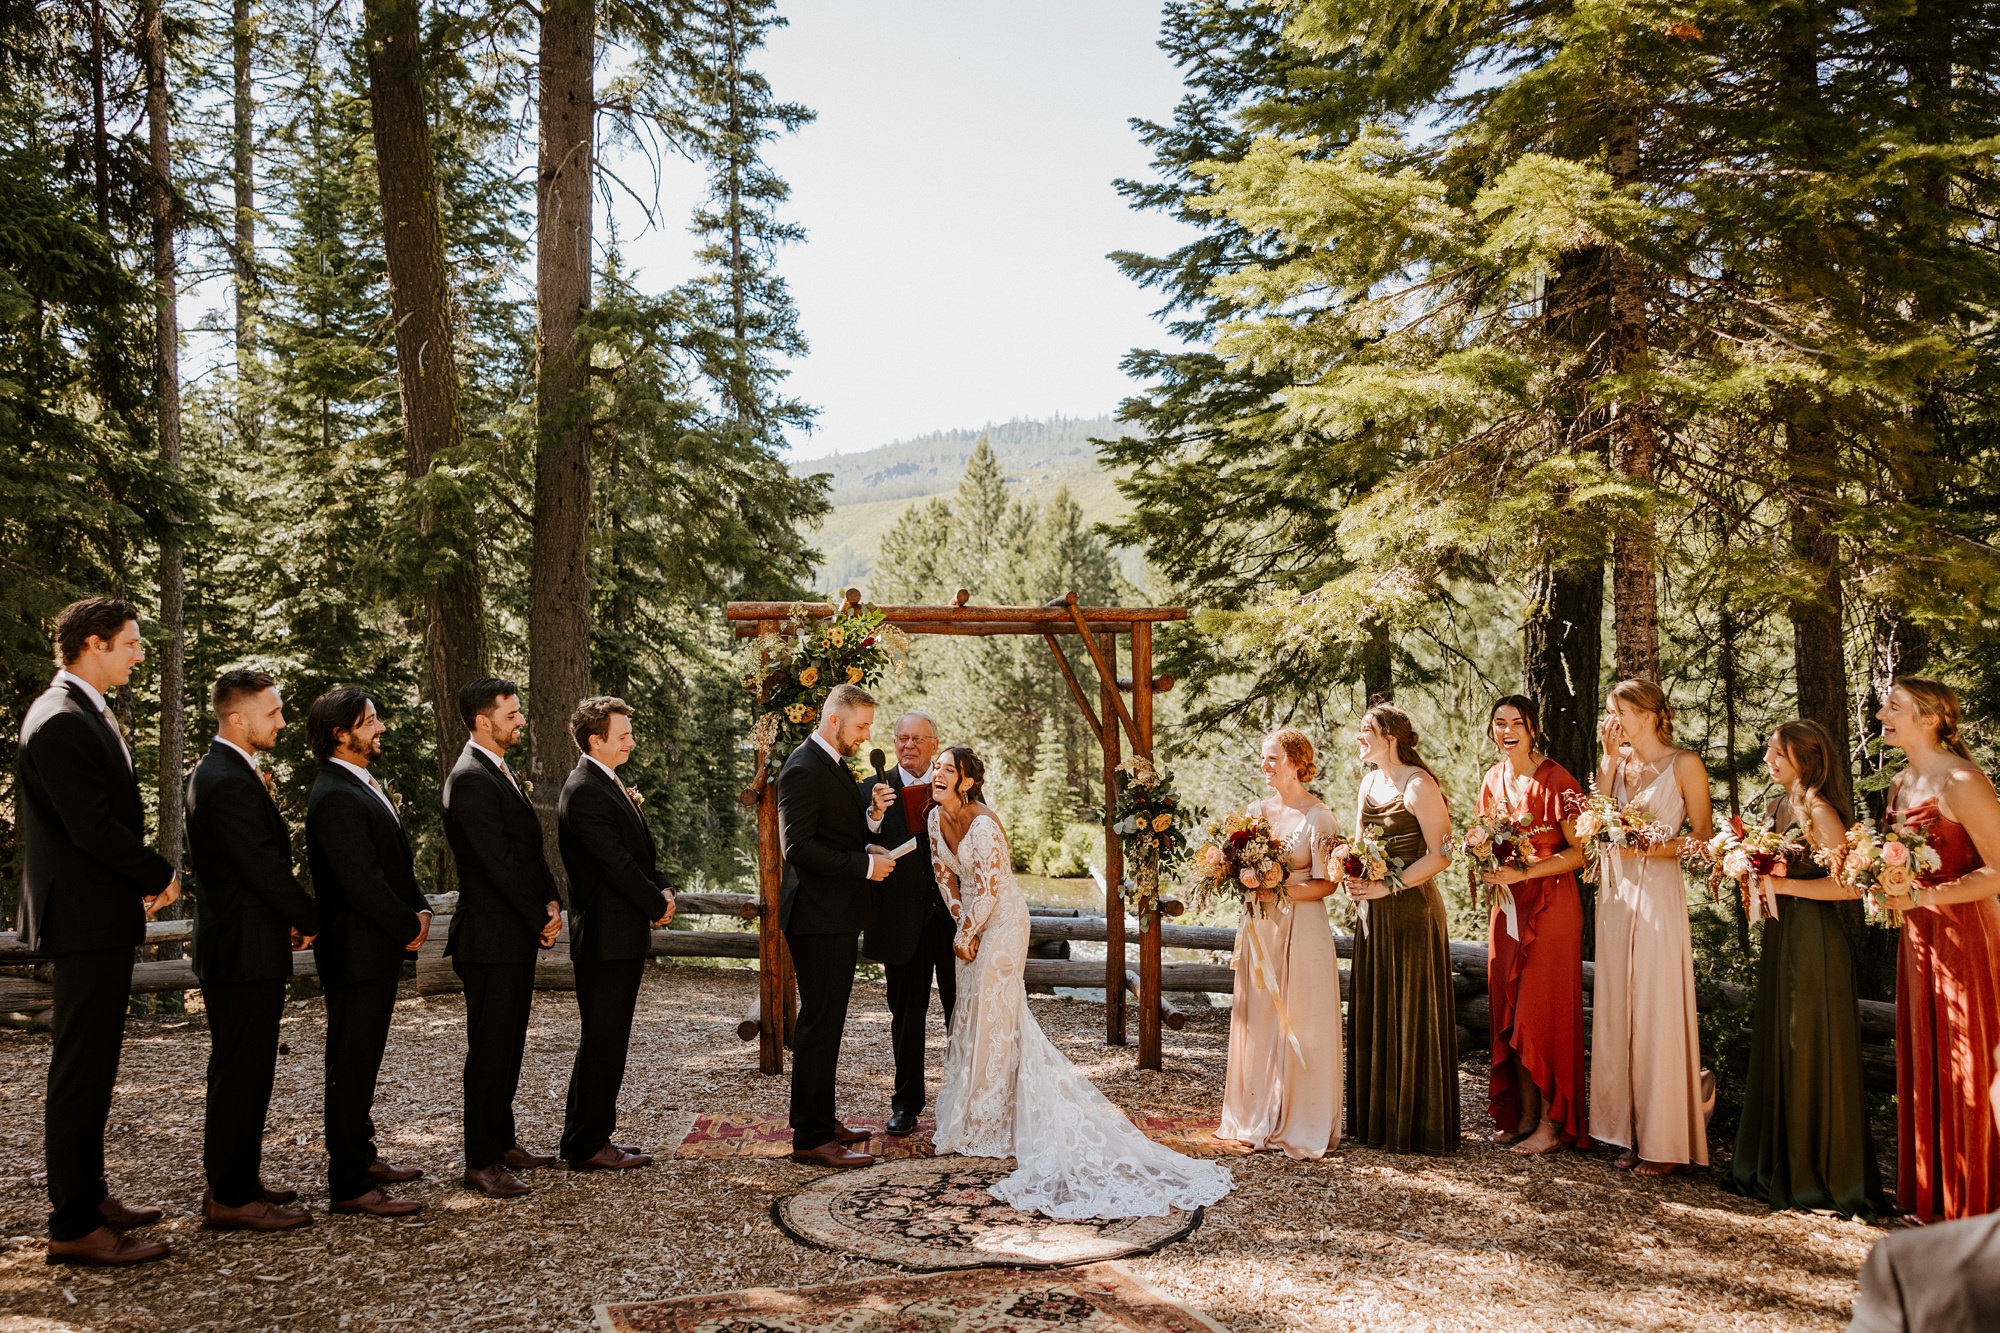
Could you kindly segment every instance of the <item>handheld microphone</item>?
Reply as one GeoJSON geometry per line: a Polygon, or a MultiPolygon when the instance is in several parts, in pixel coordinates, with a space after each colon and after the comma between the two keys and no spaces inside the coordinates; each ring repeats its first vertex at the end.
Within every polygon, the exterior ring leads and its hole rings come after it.
{"type": "Polygon", "coordinates": [[[886,757],[884,751],[879,748],[871,749],[869,758],[873,769],[876,781],[881,782],[886,781],[885,771],[886,757]]]}

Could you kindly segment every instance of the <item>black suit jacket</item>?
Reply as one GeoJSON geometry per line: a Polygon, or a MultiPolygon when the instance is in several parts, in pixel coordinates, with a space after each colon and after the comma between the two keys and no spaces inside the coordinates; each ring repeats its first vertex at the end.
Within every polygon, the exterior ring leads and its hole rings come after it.
{"type": "Polygon", "coordinates": [[[558,805],[558,843],[570,887],[570,950],[573,961],[610,961],[646,957],[650,950],[651,924],[667,912],[667,883],[657,868],[656,846],[649,828],[621,785],[588,758],[580,758],[563,786],[558,805]]]}
{"type": "Polygon", "coordinates": [[[503,963],[532,961],[540,947],[539,934],[547,923],[549,906],[560,900],[546,861],[539,820],[529,800],[481,747],[469,744],[448,776],[443,793],[444,827],[459,874],[459,898],[452,919],[445,953],[468,963],[503,963]]]}
{"type": "Polygon", "coordinates": [[[290,931],[318,934],[318,917],[314,902],[295,876],[290,830],[256,770],[236,751],[218,739],[195,767],[187,787],[186,823],[190,860],[196,882],[193,970],[203,985],[279,979],[293,974],[290,931]]]}
{"type": "Polygon", "coordinates": [[[315,951],[319,974],[330,985],[351,984],[395,975],[422,925],[417,914],[429,908],[415,877],[412,851],[399,821],[368,786],[337,763],[324,762],[309,795],[306,828],[308,856],[321,923],[315,951]]]}
{"type": "Polygon", "coordinates": [[[33,703],[25,717],[18,752],[19,794],[17,805],[24,849],[24,872],[18,930],[23,945],[52,955],[137,945],[145,940],[144,898],[159,893],[174,879],[175,867],[145,843],[144,814],[137,781],[123,746],[83,690],[58,680],[33,703]]]}
{"type": "Polygon", "coordinates": [[[859,798],[852,772],[810,737],[792,753],[778,774],[777,793],[780,845],[784,863],[779,916],[780,929],[797,934],[855,934],[868,927],[873,901],[866,846],[877,838],[867,828],[865,803],[859,798]]]}
{"type": "MultiPolygon", "coordinates": [[[[904,964],[915,960],[926,924],[934,918],[949,926],[951,917],[934,878],[927,826],[911,827],[909,798],[901,796],[886,810],[880,831],[872,840],[891,850],[914,836],[918,846],[898,860],[895,870],[875,887],[874,910],[863,945],[863,953],[872,960],[886,964],[904,964]]],[[[876,781],[872,771],[857,784],[865,808],[876,781]]],[[[884,775],[890,786],[897,786],[901,776],[899,768],[884,775]]]]}

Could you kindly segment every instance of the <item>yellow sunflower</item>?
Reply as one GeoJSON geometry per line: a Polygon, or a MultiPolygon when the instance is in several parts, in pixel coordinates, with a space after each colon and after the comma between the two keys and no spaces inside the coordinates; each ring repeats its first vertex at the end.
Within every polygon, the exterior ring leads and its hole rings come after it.
{"type": "Polygon", "coordinates": [[[788,719],[795,724],[802,723],[809,719],[812,711],[808,705],[801,703],[796,703],[785,709],[788,719]]]}

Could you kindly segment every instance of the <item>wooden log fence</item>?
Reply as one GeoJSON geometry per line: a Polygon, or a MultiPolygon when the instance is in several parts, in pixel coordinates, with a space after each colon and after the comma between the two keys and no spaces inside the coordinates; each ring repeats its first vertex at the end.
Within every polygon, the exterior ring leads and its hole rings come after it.
{"type": "MultiPolygon", "coordinates": [[[[1107,917],[1080,915],[1074,909],[1035,909],[1030,920],[1030,949],[1023,982],[1030,986],[1102,990],[1107,974],[1103,960],[1062,957],[1071,942],[1107,943],[1116,937],[1107,917]]],[[[1182,1031],[1190,1010],[1173,995],[1231,992],[1235,975],[1226,962],[1162,961],[1159,965],[1160,1025],[1182,1031]]],[[[1449,945],[1459,1025],[1468,1033],[1485,1034],[1491,1027],[1485,944],[1452,940],[1449,945]]],[[[661,930],[652,932],[652,957],[757,959],[760,934],[749,930],[661,930]]],[[[1892,1003],[1858,1001],[1865,1078],[1870,1089],[1894,1090],[1895,1009],[1892,1003]]],[[[443,952],[457,895],[434,896],[432,932],[416,959],[416,990],[425,994],[454,992],[462,988],[443,952]]],[[[185,957],[141,961],[134,966],[133,995],[181,992],[197,987],[190,962],[185,957]]],[[[761,915],[756,895],[724,893],[678,894],[678,917],[724,917],[747,921],[761,915]]],[[[1235,928],[1161,923],[1157,930],[1162,948],[1228,954],[1235,948],[1235,928]]],[[[52,987],[45,975],[0,975],[0,1013],[38,1013],[52,1004],[52,987]]],[[[567,926],[554,949],[539,956],[536,981],[538,990],[573,990],[575,977],[566,953],[567,926]]],[[[0,932],[0,968],[20,971],[46,961],[24,948],[12,932],[0,932]]],[[[191,942],[191,920],[148,923],[146,948],[191,942]]],[[[1703,990],[1697,1001],[1703,1011],[1744,1007],[1748,998],[1739,987],[1724,985],[1703,990]]],[[[760,1037],[759,1004],[755,1001],[736,1027],[745,1041],[760,1037]]],[[[294,954],[294,977],[317,975],[312,953],[294,954]]],[[[1585,962],[1582,980],[1587,1016],[1594,987],[1594,964],[1585,962]]],[[[1142,991],[1140,971],[1127,967],[1124,991],[1135,999],[1142,991]]],[[[1352,959],[1354,938],[1338,933],[1334,942],[1340,959],[1352,959]]],[[[1116,935],[1128,940],[1139,933],[1138,922],[1127,916],[1116,935]]],[[[1350,999],[1351,971],[1339,969],[1342,999],[1350,999]]]]}

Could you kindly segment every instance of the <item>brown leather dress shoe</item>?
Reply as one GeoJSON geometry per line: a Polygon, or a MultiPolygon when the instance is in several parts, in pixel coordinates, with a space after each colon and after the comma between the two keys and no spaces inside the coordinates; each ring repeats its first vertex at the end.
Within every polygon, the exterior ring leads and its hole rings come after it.
{"type": "Polygon", "coordinates": [[[553,1165],[557,1160],[556,1155],[534,1153],[517,1146],[507,1150],[500,1161],[509,1170],[515,1172],[545,1168],[553,1165]]]}
{"type": "Polygon", "coordinates": [[[96,1229],[80,1239],[65,1241],[49,1241],[45,1263],[103,1267],[123,1267],[165,1258],[170,1252],[167,1245],[157,1242],[138,1241],[119,1234],[107,1225],[96,1229]]]}
{"type": "Polygon", "coordinates": [[[614,1142],[612,1146],[627,1154],[636,1155],[647,1155],[646,1150],[638,1145],[614,1142]]]}
{"type": "Polygon", "coordinates": [[[837,1123],[834,1133],[834,1141],[845,1146],[849,1146],[866,1143],[872,1139],[874,1132],[851,1129],[841,1123],[837,1123]]]}
{"type": "Polygon", "coordinates": [[[367,1174],[370,1179],[379,1183],[404,1183],[421,1178],[424,1173],[422,1168],[397,1166],[378,1159],[367,1168],[367,1174]]]}
{"type": "Polygon", "coordinates": [[[573,1171],[598,1171],[631,1169],[650,1165],[654,1159],[649,1154],[625,1152],[609,1142],[589,1158],[569,1164],[573,1171]]]}
{"type": "Polygon", "coordinates": [[[795,1150],[790,1154],[793,1160],[808,1164],[839,1169],[863,1167],[871,1165],[876,1161],[871,1154],[854,1152],[835,1141],[804,1150],[795,1150]]]}
{"type": "Polygon", "coordinates": [[[425,1207],[422,1202],[391,1195],[379,1189],[372,1189],[353,1199],[330,1203],[330,1212],[348,1214],[362,1214],[379,1217],[403,1217],[419,1212],[425,1207]]]}
{"type": "Polygon", "coordinates": [[[274,1205],[286,1205],[294,1203],[299,1197],[299,1192],[295,1189],[287,1187],[274,1187],[260,1183],[261,1196],[266,1203],[274,1205]]]}
{"type": "Polygon", "coordinates": [[[531,1193],[531,1187],[510,1171],[504,1163],[496,1163],[486,1167],[467,1170],[463,1177],[463,1185],[493,1198],[517,1198],[531,1193]]]}
{"type": "Polygon", "coordinates": [[[157,1207],[129,1208],[114,1197],[108,1196],[99,1203],[99,1212],[104,1217],[106,1225],[117,1231],[124,1231],[155,1223],[163,1219],[163,1210],[157,1207]]]}
{"type": "Polygon", "coordinates": [[[306,1210],[270,1204],[260,1199],[235,1207],[219,1203],[205,1190],[202,1203],[203,1226],[215,1230],[282,1231],[311,1225],[313,1218],[306,1210]]]}

